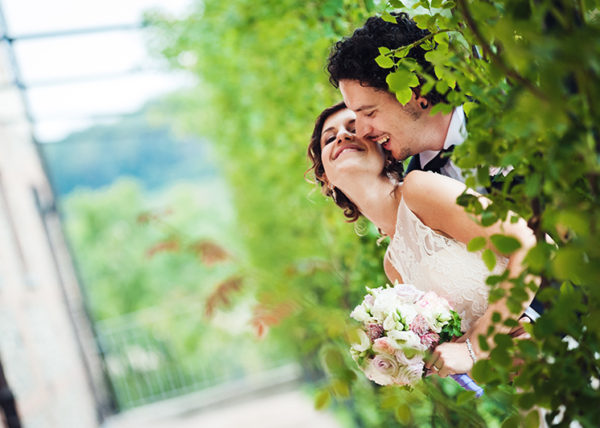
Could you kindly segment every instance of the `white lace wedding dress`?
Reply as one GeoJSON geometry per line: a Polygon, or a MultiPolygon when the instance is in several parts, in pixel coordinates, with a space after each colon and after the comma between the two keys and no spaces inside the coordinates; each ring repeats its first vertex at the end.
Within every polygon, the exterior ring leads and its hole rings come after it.
{"type": "Polygon", "coordinates": [[[462,330],[466,332],[474,321],[484,314],[488,304],[489,286],[484,282],[490,274],[502,274],[509,259],[497,256],[497,263],[492,273],[488,270],[481,258],[481,252],[469,252],[465,244],[459,241],[443,236],[424,224],[408,207],[402,198],[398,209],[396,229],[385,256],[400,275],[404,283],[411,284],[425,292],[432,291],[447,299],[455,311],[459,313],[462,319],[462,330]]]}

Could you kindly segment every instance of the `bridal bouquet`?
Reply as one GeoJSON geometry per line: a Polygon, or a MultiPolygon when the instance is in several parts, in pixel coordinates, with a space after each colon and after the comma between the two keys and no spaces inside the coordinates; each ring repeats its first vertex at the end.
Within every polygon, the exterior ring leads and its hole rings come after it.
{"type": "MultiPolygon", "coordinates": [[[[430,291],[425,293],[410,285],[396,283],[394,287],[389,286],[369,289],[361,304],[352,311],[351,317],[363,324],[363,329],[359,330],[360,343],[354,343],[351,347],[351,355],[368,378],[380,385],[413,385],[424,376],[424,355],[439,344],[461,335],[461,320],[459,314],[453,310],[447,300],[430,291]]],[[[484,391],[465,374],[451,376],[466,389],[473,390],[479,397],[484,391]]]]}

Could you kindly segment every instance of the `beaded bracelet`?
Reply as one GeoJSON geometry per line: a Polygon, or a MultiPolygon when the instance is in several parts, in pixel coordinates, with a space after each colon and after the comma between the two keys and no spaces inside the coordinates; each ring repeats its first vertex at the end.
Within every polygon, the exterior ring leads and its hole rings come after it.
{"type": "Polygon", "coordinates": [[[474,352],[469,338],[466,339],[466,343],[471,359],[473,360],[473,364],[477,362],[477,359],[474,352]]]}

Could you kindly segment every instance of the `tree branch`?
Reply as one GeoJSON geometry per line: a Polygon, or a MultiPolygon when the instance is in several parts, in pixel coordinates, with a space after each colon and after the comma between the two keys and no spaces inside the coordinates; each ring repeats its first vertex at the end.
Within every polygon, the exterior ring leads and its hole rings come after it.
{"type": "Polygon", "coordinates": [[[508,67],[504,62],[500,56],[494,53],[480,31],[472,16],[469,11],[465,0],[457,0],[457,4],[461,11],[469,28],[477,40],[486,55],[488,55],[492,62],[502,70],[506,76],[521,84],[538,98],[546,102],[548,101],[548,97],[537,87],[518,73],[518,72],[508,67]]]}

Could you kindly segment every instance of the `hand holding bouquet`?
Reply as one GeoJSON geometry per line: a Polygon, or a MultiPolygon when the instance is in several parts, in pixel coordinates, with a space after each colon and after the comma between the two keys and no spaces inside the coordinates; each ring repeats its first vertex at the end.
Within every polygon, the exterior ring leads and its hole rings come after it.
{"type": "MultiPolygon", "coordinates": [[[[460,315],[453,310],[447,300],[430,291],[425,293],[410,285],[396,283],[394,287],[381,287],[374,289],[369,289],[361,304],[352,311],[351,317],[362,323],[363,329],[359,331],[360,343],[354,343],[351,347],[352,357],[369,379],[381,385],[413,385],[424,377],[424,355],[439,344],[450,341],[453,337],[462,336],[460,315]]],[[[475,391],[478,397],[484,392],[465,374],[451,376],[466,389],[475,391]]]]}

